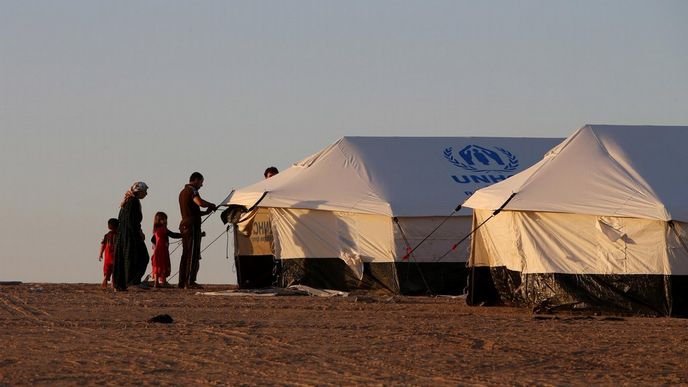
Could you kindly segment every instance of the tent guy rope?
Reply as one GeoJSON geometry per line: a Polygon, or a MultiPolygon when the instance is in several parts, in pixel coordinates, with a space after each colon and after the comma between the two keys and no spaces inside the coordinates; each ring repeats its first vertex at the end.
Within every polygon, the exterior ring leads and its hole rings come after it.
{"type": "MultiPolygon", "coordinates": [[[[426,279],[417,260],[415,258],[411,251],[410,244],[400,223],[397,217],[394,217],[393,220],[397,226],[403,238],[406,245],[407,251],[409,251],[406,256],[408,257],[408,263],[410,264],[411,260],[413,261],[426,288],[428,295],[433,295],[433,292],[426,279]]],[[[409,275],[410,269],[409,271],[407,267],[407,280],[409,275]]]]}
{"type": "Polygon", "coordinates": [[[505,207],[513,198],[517,193],[512,193],[506,201],[497,209],[493,213],[493,214],[482,222],[469,233],[457,242],[452,245],[450,249],[437,259],[436,258],[435,263],[440,261],[450,253],[456,249],[459,245],[470,237],[480,228],[486,223],[501,212],[505,207]]]}
{"type": "MultiPolygon", "coordinates": [[[[407,254],[402,257],[402,260],[407,260],[410,255],[419,247],[432,235],[449,219],[462,208],[461,204],[459,204],[452,212],[452,213],[445,217],[431,232],[427,235],[414,247],[409,251],[408,250],[407,254]]],[[[394,219],[396,220],[396,216],[394,219]]]]}

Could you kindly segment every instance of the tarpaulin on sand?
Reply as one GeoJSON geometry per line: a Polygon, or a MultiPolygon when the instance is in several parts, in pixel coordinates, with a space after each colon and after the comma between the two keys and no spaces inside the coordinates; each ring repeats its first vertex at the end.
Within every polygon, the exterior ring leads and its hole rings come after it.
{"type": "Polygon", "coordinates": [[[283,296],[310,296],[330,298],[331,297],[347,297],[349,293],[340,291],[328,289],[317,289],[302,285],[295,285],[285,288],[276,288],[274,287],[258,289],[250,289],[232,290],[205,292],[198,292],[195,294],[214,296],[245,296],[260,297],[283,296]]]}

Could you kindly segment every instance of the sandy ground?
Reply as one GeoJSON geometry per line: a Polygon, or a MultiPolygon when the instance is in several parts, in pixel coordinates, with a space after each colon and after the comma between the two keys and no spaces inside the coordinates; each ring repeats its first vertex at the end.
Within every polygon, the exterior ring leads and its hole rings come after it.
{"type": "Polygon", "coordinates": [[[600,316],[535,316],[521,309],[467,307],[462,299],[367,296],[328,299],[302,296],[266,297],[232,297],[197,295],[192,291],[169,289],[116,293],[100,290],[98,285],[24,284],[0,287],[0,384],[284,384],[288,385],[397,384],[427,385],[562,384],[667,384],[688,383],[688,320],[665,318],[612,318],[600,316]],[[163,312],[172,316],[175,322],[168,325],[148,323],[148,319],[163,312]]]}

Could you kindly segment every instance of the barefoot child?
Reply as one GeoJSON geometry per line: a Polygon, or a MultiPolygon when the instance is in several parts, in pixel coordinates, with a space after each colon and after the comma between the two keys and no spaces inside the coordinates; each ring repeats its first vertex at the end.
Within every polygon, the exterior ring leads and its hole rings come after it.
{"type": "Polygon", "coordinates": [[[101,246],[99,256],[99,261],[103,261],[103,255],[105,258],[103,268],[104,277],[101,286],[104,290],[107,286],[109,280],[110,281],[113,272],[114,264],[114,241],[117,231],[119,222],[118,219],[112,218],[108,220],[108,233],[106,234],[101,242],[101,246]]]}
{"type": "Polygon", "coordinates": [[[163,212],[159,212],[155,214],[153,234],[154,241],[153,254],[151,261],[152,267],[152,272],[155,287],[168,287],[166,279],[171,274],[171,267],[169,251],[169,237],[180,239],[182,234],[173,232],[167,229],[167,215],[163,212]]]}

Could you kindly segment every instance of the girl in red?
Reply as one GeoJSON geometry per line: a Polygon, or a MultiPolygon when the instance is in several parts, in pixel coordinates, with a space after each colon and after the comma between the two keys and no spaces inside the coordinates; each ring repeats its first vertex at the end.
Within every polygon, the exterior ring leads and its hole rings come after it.
{"type": "Polygon", "coordinates": [[[171,274],[171,267],[169,251],[169,237],[180,239],[182,234],[171,231],[167,229],[167,215],[163,212],[159,212],[155,214],[154,221],[153,238],[154,242],[153,253],[151,261],[152,267],[152,272],[155,287],[168,287],[166,279],[171,274]]]}
{"type": "MultiPolygon", "coordinates": [[[[113,273],[114,265],[114,243],[118,226],[118,219],[112,218],[108,220],[108,226],[109,232],[106,234],[101,242],[101,245],[99,257],[99,261],[103,261],[103,256],[105,257],[103,269],[104,277],[101,286],[103,289],[107,288],[107,284],[110,280],[113,273]]],[[[114,281],[113,286],[114,288],[114,281]]]]}

